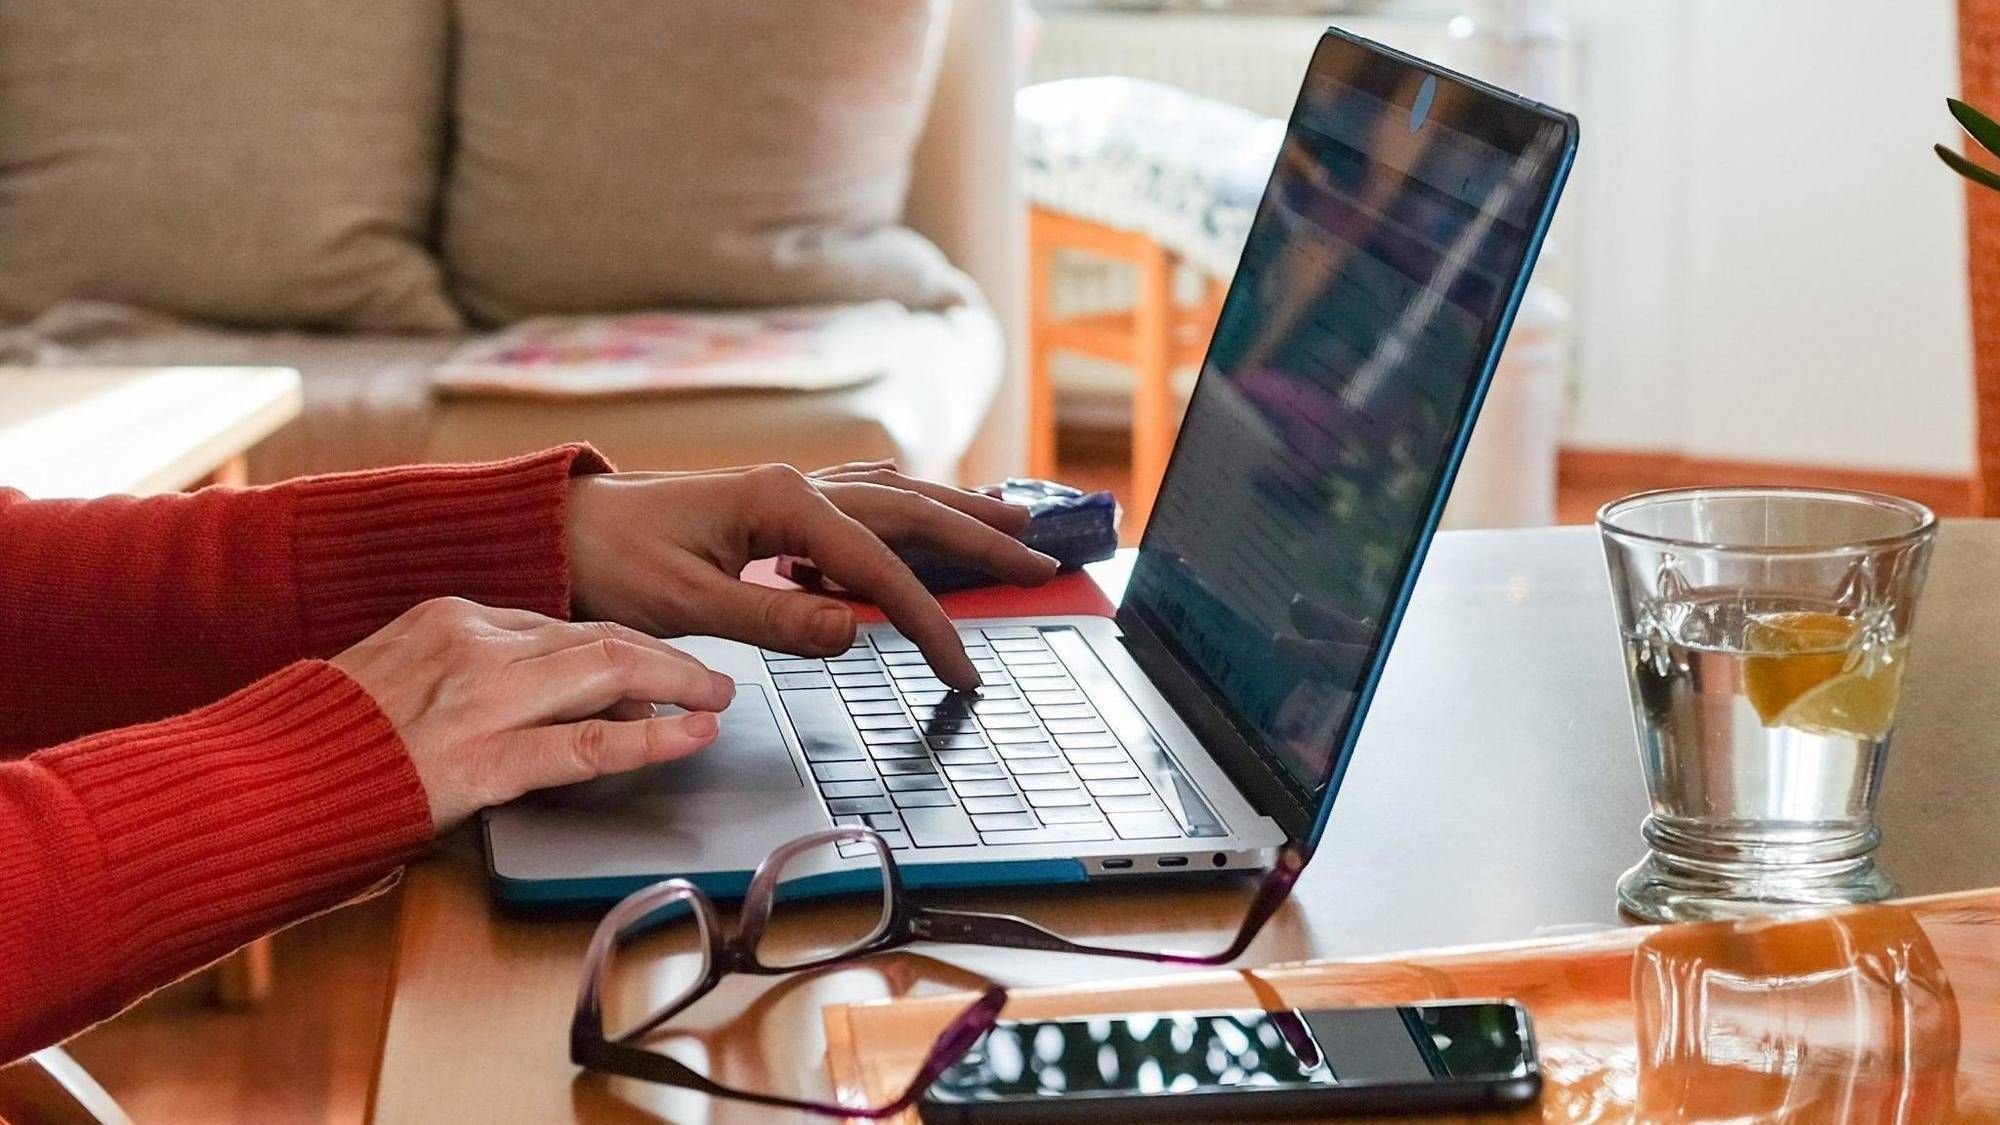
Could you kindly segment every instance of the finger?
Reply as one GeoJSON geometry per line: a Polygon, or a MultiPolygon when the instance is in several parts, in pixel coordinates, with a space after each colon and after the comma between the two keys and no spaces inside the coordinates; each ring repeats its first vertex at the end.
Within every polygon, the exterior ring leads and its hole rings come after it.
{"type": "Polygon", "coordinates": [[[688,624],[691,629],[798,656],[821,657],[840,654],[852,646],[857,626],[851,607],[837,600],[798,591],[781,590],[745,582],[704,567],[677,577],[675,581],[688,592],[688,624]]]}
{"type": "Polygon", "coordinates": [[[867,471],[842,474],[829,480],[838,483],[864,483],[899,489],[926,497],[1017,537],[1030,524],[1031,514],[1028,508],[985,494],[908,476],[892,470],[872,469],[867,471]]]}
{"type": "Polygon", "coordinates": [[[559,622],[546,620],[541,627],[529,631],[519,648],[517,659],[524,659],[603,639],[608,639],[655,648],[672,657],[702,667],[699,661],[666,641],[645,632],[612,621],[559,622]]]}
{"type": "Polygon", "coordinates": [[[513,691],[506,700],[503,720],[522,725],[574,720],[595,714],[625,699],[678,705],[692,711],[719,711],[727,707],[734,695],[734,682],[679,654],[671,654],[654,645],[643,645],[606,637],[599,638],[510,664],[505,671],[513,691]]]}
{"type": "Polygon", "coordinates": [[[498,741],[493,751],[500,759],[493,765],[502,792],[496,795],[496,804],[533,790],[581,782],[687,756],[712,743],[720,726],[714,713],[697,712],[625,722],[594,719],[518,732],[498,741]]]}
{"type": "Polygon", "coordinates": [[[808,486],[785,491],[768,509],[768,518],[775,521],[770,529],[780,551],[808,557],[829,577],[850,591],[873,602],[905,636],[915,643],[939,678],[954,688],[968,691],[981,683],[950,620],[905,564],[869,528],[839,510],[819,489],[808,486]]]}
{"type": "Polygon", "coordinates": [[[1056,559],[1033,549],[1003,531],[919,493],[872,484],[844,484],[828,490],[830,499],[884,540],[895,542],[917,541],[1002,579],[1018,585],[1037,585],[1054,577],[1060,566],[1056,559]]]}
{"type": "Polygon", "coordinates": [[[814,470],[806,475],[817,480],[826,480],[848,475],[853,475],[885,470],[894,471],[898,463],[893,459],[882,460],[850,462],[814,470]]]}
{"type": "Polygon", "coordinates": [[[632,721],[650,718],[655,715],[655,704],[646,701],[633,699],[624,699],[613,704],[594,717],[615,721],[632,721]]]}

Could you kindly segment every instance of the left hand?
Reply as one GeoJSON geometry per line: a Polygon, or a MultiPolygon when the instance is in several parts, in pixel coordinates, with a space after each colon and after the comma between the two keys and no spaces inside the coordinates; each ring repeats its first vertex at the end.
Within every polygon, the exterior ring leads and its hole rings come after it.
{"type": "Polygon", "coordinates": [[[574,615],[613,621],[656,635],[712,634],[802,656],[833,656],[852,645],[856,620],[846,603],[811,594],[743,583],[738,575],[750,561],[782,554],[803,555],[843,587],[877,604],[900,631],[915,642],[944,682],[961,690],[979,685],[952,623],[885,542],[920,542],[1016,584],[1037,585],[1057,573],[1057,561],[1025,546],[1015,537],[1028,525],[1027,510],[991,497],[902,475],[889,461],[841,465],[807,475],[782,464],[690,473],[632,473],[579,477],[570,483],[567,529],[574,615]]]}

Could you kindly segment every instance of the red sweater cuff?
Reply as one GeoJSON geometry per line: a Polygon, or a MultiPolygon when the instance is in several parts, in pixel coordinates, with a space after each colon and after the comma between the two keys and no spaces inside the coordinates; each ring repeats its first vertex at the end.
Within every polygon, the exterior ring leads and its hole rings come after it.
{"type": "Polygon", "coordinates": [[[570,599],[566,537],[567,482],[575,475],[610,471],[610,465],[588,445],[569,445],[505,461],[469,465],[421,466],[317,477],[298,481],[294,536],[304,651],[329,654],[341,650],[421,601],[450,594],[491,606],[527,609],[560,619],[568,617],[570,599]]]}
{"type": "Polygon", "coordinates": [[[409,858],[433,834],[426,794],[395,730],[362,688],[329,663],[303,662],[288,667],[210,706],[176,718],[93,736],[36,754],[30,759],[66,783],[94,838],[105,908],[101,948],[108,961],[92,976],[112,989],[96,1018],[271,929],[353,896],[409,858]]]}

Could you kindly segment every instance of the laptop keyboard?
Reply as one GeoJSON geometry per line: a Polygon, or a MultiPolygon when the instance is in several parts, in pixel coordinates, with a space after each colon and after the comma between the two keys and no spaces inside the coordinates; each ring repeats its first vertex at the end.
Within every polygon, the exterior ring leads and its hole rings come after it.
{"type": "MultiPolygon", "coordinates": [[[[975,693],[955,693],[934,677],[913,643],[891,630],[865,630],[854,647],[839,657],[812,661],[766,651],[763,657],[835,822],[870,825],[895,849],[1179,838],[1185,832],[1037,628],[1020,626],[960,630],[969,655],[986,684],[975,693]]],[[[867,845],[844,845],[850,855],[867,845]]]]}

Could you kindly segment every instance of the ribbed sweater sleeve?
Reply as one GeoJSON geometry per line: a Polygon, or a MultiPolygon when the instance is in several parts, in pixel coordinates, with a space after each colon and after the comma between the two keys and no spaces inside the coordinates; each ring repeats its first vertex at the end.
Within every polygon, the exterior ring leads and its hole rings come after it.
{"type": "Polygon", "coordinates": [[[363,690],[329,663],[296,663],[212,705],[176,718],[88,737],[0,766],[0,998],[0,1063],[58,1041],[261,934],[352,897],[404,861],[431,836],[425,793],[395,731],[363,690]]]}
{"type": "Polygon", "coordinates": [[[610,468],[587,446],[568,446],[493,464],[412,467],[308,478],[268,487],[89,501],[34,501],[0,490],[0,751],[22,752],[109,728],[162,718],[218,698],[301,658],[332,655],[420,601],[446,594],[563,617],[569,612],[563,514],[569,477],[610,468]]]}

